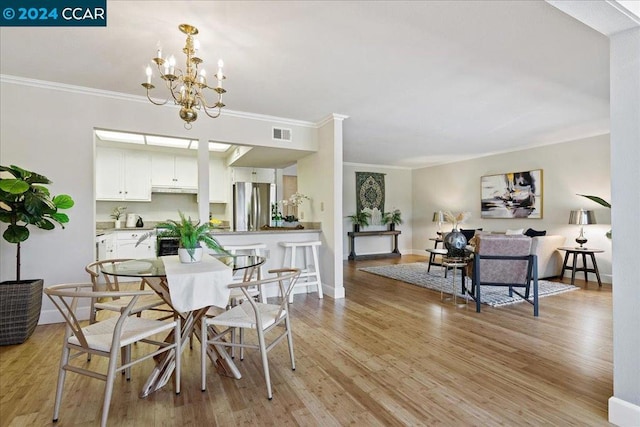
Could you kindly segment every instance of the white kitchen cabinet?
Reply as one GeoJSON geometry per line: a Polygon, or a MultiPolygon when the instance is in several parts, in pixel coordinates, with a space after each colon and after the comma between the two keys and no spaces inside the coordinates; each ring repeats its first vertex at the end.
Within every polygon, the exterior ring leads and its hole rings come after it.
{"type": "Polygon", "coordinates": [[[96,151],[96,200],[137,201],[151,201],[151,158],[148,153],[136,150],[126,150],[97,146],[96,151]]]}
{"type": "Polygon", "coordinates": [[[227,203],[229,198],[230,185],[229,184],[229,173],[223,158],[211,158],[209,163],[210,165],[209,188],[209,199],[210,203],[227,203]]]}
{"type": "Polygon", "coordinates": [[[266,183],[275,184],[276,182],[275,169],[263,168],[234,167],[232,170],[232,182],[247,182],[266,183]]]}
{"type": "Polygon", "coordinates": [[[144,258],[154,258],[156,255],[156,239],[152,237],[146,239],[137,246],[138,239],[145,233],[148,231],[140,230],[142,231],[116,231],[113,233],[115,236],[115,258],[131,258],[135,259],[144,258]]]}
{"type": "Polygon", "coordinates": [[[198,176],[197,157],[185,156],[163,153],[152,153],[151,181],[153,187],[191,188],[198,189],[198,176]]]}
{"type": "Polygon", "coordinates": [[[115,241],[115,235],[111,233],[107,233],[96,237],[96,247],[97,249],[96,260],[99,261],[107,259],[112,259],[116,258],[115,253],[116,248],[115,241]]]}

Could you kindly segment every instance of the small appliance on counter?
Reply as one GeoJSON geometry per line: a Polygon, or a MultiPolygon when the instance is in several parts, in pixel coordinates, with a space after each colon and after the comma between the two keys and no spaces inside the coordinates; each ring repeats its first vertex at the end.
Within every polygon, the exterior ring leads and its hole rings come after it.
{"type": "Polygon", "coordinates": [[[136,227],[136,224],[138,219],[138,215],[134,213],[130,213],[126,215],[126,220],[125,227],[128,228],[132,228],[136,227]]]}
{"type": "Polygon", "coordinates": [[[142,219],[139,215],[136,223],[136,227],[140,228],[144,226],[144,224],[142,219]]]}

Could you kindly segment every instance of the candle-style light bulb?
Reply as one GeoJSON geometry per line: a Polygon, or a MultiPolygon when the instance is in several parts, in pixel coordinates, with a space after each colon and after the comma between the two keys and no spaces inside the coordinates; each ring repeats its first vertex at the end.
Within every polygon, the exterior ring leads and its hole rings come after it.
{"type": "Polygon", "coordinates": [[[151,83],[152,71],[151,67],[148,64],[146,68],[147,83],[149,84],[151,83]]]}
{"type": "Polygon", "coordinates": [[[168,60],[169,68],[169,74],[171,74],[173,75],[175,71],[175,66],[176,60],[174,56],[172,55],[171,55],[168,60]]]}
{"type": "Polygon", "coordinates": [[[201,69],[199,73],[199,82],[203,84],[205,84],[206,80],[206,71],[205,69],[201,69]]]}
{"type": "Polygon", "coordinates": [[[218,70],[216,74],[216,75],[218,82],[217,87],[221,88],[222,86],[222,81],[224,78],[223,72],[222,69],[224,65],[224,63],[222,59],[219,59],[218,62],[218,70]]]}
{"type": "Polygon", "coordinates": [[[162,58],[162,49],[159,47],[158,46],[156,58],[162,58]]]}

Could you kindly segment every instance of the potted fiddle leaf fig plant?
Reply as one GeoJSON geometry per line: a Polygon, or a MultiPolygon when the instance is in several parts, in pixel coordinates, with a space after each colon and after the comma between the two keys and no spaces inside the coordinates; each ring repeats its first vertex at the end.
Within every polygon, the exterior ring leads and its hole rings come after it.
{"type": "Polygon", "coordinates": [[[219,243],[216,239],[211,236],[213,225],[209,222],[201,224],[199,221],[194,223],[190,217],[186,217],[183,212],[179,211],[179,221],[171,220],[157,224],[156,227],[164,230],[157,234],[153,231],[143,234],[139,239],[136,246],[146,239],[152,236],[163,237],[173,237],[179,239],[179,244],[178,255],[182,263],[193,263],[201,261],[203,253],[202,243],[211,249],[219,253],[228,254],[219,243]]]}
{"type": "Polygon", "coordinates": [[[361,227],[368,226],[371,218],[371,214],[366,211],[361,211],[347,216],[346,218],[350,219],[353,225],[353,232],[359,232],[361,227]]]}
{"type": "Polygon", "coordinates": [[[54,230],[56,223],[63,227],[69,220],[68,215],[60,211],[73,207],[74,201],[69,195],[63,194],[51,197],[49,190],[45,185],[53,183],[46,177],[16,166],[0,166],[0,222],[9,224],[3,235],[4,240],[16,245],[16,280],[0,282],[0,345],[18,344],[24,342],[34,331],[40,315],[42,297],[43,279],[21,280],[21,244],[30,237],[29,227],[33,226],[45,230],[54,230]]]}
{"type": "Polygon", "coordinates": [[[401,211],[397,208],[390,212],[384,212],[382,219],[383,224],[387,224],[389,226],[389,230],[391,231],[395,230],[395,226],[403,223],[401,216],[401,211]]]}

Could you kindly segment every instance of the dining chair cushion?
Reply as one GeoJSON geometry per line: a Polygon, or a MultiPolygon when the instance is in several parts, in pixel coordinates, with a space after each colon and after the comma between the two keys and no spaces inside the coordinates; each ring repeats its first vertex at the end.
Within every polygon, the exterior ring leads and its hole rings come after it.
{"type": "MultiPolygon", "coordinates": [[[[166,303],[157,295],[145,295],[138,298],[132,311],[134,313],[138,313],[145,310],[150,310],[166,303]]],[[[120,311],[126,307],[132,299],[129,297],[123,297],[118,299],[113,299],[102,302],[96,302],[94,305],[95,309],[113,311],[120,311]]]]}
{"type": "MultiPolygon", "coordinates": [[[[249,303],[243,303],[213,318],[208,320],[208,323],[220,326],[245,328],[256,329],[257,327],[255,313],[253,309],[249,303]]],[[[281,306],[272,304],[256,303],[261,320],[263,328],[267,328],[286,316],[286,310],[282,310],[279,317],[276,317],[281,306]]]]}
{"type": "MultiPolygon", "coordinates": [[[[174,323],[140,317],[128,316],[125,321],[121,332],[120,341],[120,346],[123,347],[134,343],[150,335],[174,329],[174,323]]],[[[92,324],[82,328],[84,334],[89,348],[106,352],[110,352],[113,339],[114,329],[119,318],[113,317],[108,319],[92,324]]],[[[79,346],[81,345],[79,341],[75,335],[71,335],[68,341],[71,344],[79,346]]]]}

